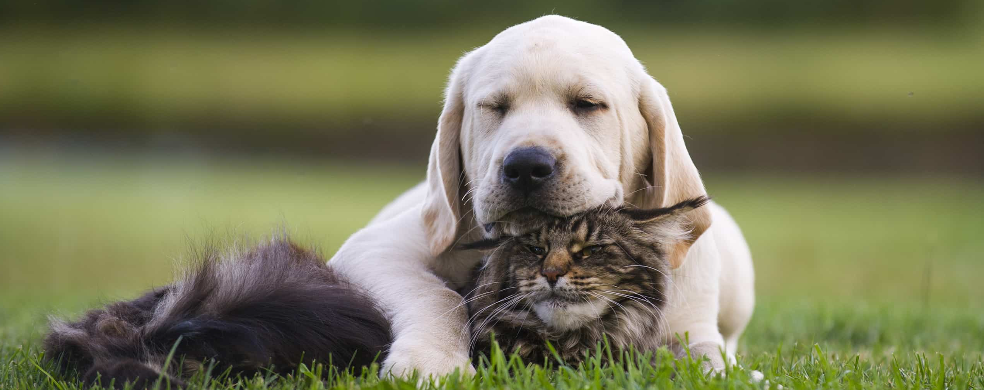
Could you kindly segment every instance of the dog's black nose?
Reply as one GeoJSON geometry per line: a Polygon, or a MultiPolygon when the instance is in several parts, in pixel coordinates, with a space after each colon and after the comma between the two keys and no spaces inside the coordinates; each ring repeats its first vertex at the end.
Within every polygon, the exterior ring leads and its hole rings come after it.
{"type": "Polygon", "coordinates": [[[556,159],[544,149],[537,147],[524,147],[515,149],[508,154],[503,162],[502,175],[504,181],[517,190],[525,194],[531,193],[552,177],[556,166],[556,159]]]}

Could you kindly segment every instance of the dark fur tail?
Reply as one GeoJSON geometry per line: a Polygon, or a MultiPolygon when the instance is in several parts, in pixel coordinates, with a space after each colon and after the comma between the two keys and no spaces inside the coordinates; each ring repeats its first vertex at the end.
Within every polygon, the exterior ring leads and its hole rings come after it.
{"type": "Polygon", "coordinates": [[[175,356],[184,359],[182,367],[172,361],[168,374],[176,379],[188,377],[204,363],[214,362],[235,372],[248,375],[271,366],[279,373],[293,372],[299,363],[316,361],[344,369],[351,366],[362,367],[382,358],[391,339],[389,324],[380,311],[362,291],[337,278],[320,257],[285,240],[277,240],[244,254],[222,259],[213,253],[206,253],[186,276],[173,285],[151,292],[136,300],[111,304],[104,309],[91,311],[78,323],[55,322],[45,342],[46,357],[58,360],[63,368],[80,370],[90,382],[97,377],[135,381],[161,369],[172,346],[177,345],[175,356]]]}

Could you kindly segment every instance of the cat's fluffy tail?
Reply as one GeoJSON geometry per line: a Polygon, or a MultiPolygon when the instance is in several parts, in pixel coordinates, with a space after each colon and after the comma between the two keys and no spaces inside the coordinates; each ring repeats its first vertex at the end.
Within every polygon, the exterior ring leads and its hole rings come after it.
{"type": "Polygon", "coordinates": [[[52,331],[45,341],[46,356],[57,360],[63,368],[75,368],[89,380],[114,378],[117,382],[134,381],[153,372],[160,374],[168,353],[175,344],[175,356],[184,358],[184,366],[171,362],[166,373],[176,380],[188,377],[206,361],[214,361],[221,367],[230,367],[234,373],[251,374],[271,365],[281,374],[295,370],[299,363],[315,360],[341,368],[368,365],[376,359],[382,359],[391,338],[389,323],[376,306],[362,291],[339,279],[319,256],[284,239],[278,239],[244,253],[220,256],[211,251],[200,253],[197,263],[175,284],[151,292],[136,300],[111,304],[102,309],[90,311],[82,320],[73,323],[53,322],[52,331]]]}

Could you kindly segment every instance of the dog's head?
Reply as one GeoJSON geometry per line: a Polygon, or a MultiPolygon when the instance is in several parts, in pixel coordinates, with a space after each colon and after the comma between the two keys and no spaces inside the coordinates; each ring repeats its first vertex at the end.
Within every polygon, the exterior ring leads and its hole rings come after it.
{"type": "MultiPolygon", "coordinates": [[[[489,43],[463,56],[452,72],[446,91],[445,104],[431,151],[428,170],[428,193],[422,214],[434,254],[446,250],[454,240],[474,227],[468,220],[485,227],[535,220],[537,216],[566,216],[605,204],[616,206],[626,201],[643,208],[664,207],[705,193],[704,187],[685,147],[683,137],[664,88],[649,76],[621,38],[606,28],[558,16],[547,16],[504,30],[489,43]]],[[[693,239],[680,245],[674,267],[681,263],[689,245],[711,224],[708,211],[701,210],[693,215],[690,226],[693,239]]]]}

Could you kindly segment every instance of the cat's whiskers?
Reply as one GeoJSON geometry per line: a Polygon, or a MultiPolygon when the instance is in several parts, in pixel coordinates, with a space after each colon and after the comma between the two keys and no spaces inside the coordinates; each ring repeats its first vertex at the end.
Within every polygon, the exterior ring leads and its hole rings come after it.
{"type": "Polygon", "coordinates": [[[469,295],[473,293],[477,290],[483,287],[499,283],[497,280],[492,282],[484,283],[476,286],[468,292],[462,295],[463,299],[462,299],[461,303],[441,314],[438,318],[442,318],[448,315],[457,309],[470,303],[482,297],[498,292],[499,291],[488,291],[469,297],[469,295]]]}
{"type": "MultiPolygon", "coordinates": [[[[623,313],[628,314],[627,308],[620,303],[609,298],[604,296],[605,295],[589,291],[588,291],[588,293],[596,297],[612,303],[622,309],[623,313]]],[[[618,311],[613,309],[619,328],[623,327],[622,323],[621,318],[618,314],[618,311]]]]}
{"type": "Polygon", "coordinates": [[[656,307],[651,305],[651,302],[647,305],[644,300],[640,300],[640,299],[633,296],[634,295],[629,295],[609,290],[603,292],[609,294],[610,294],[632,300],[641,304],[643,304],[643,308],[651,315],[658,320],[661,316],[656,312],[645,306],[652,306],[653,309],[658,310],[656,307]]]}
{"type": "Polygon", "coordinates": [[[659,307],[649,299],[654,299],[660,302],[660,299],[648,296],[642,293],[642,292],[620,288],[616,285],[608,284],[606,288],[611,288],[605,291],[610,293],[615,294],[615,292],[628,293],[630,296],[637,297],[644,299],[651,307],[661,313],[662,311],[659,307]]]}
{"type": "MultiPolygon", "coordinates": [[[[655,315],[654,316],[657,322],[658,330],[663,338],[664,337],[669,334],[669,326],[661,308],[649,299],[653,299],[660,300],[653,297],[650,297],[641,293],[629,290],[617,289],[617,291],[622,291],[630,293],[630,295],[626,297],[640,303],[641,304],[643,302],[638,300],[641,299],[647,303],[652,307],[653,311],[646,309],[655,315]]],[[[608,291],[611,293],[616,294],[614,291],[608,291]]]]}
{"type": "MultiPolygon", "coordinates": [[[[480,323],[471,337],[469,343],[469,349],[471,349],[477,341],[478,337],[481,337],[485,332],[486,326],[491,319],[495,317],[504,310],[509,310],[524,299],[533,293],[521,294],[516,293],[509,296],[512,298],[507,302],[496,309],[483,319],[482,323],[480,323]]],[[[494,304],[488,306],[481,311],[483,311],[496,304],[495,302],[494,304]]],[[[497,303],[502,302],[500,299],[497,303]]],[[[473,321],[469,321],[470,324],[473,321]]]]}
{"type": "Polygon", "coordinates": [[[473,317],[478,315],[485,311],[502,302],[516,297],[520,293],[513,293],[506,296],[506,297],[499,300],[491,303],[487,305],[480,310],[472,314],[473,317]]]}
{"type": "Polygon", "coordinates": [[[503,302],[514,298],[520,294],[518,293],[512,293],[505,297],[484,307],[476,312],[470,313],[470,319],[465,323],[466,328],[470,329],[470,325],[478,318],[480,314],[491,308],[496,306],[503,302]]]}
{"type": "MultiPolygon", "coordinates": [[[[459,308],[468,304],[487,295],[496,293],[498,291],[487,291],[469,297],[468,293],[463,296],[468,298],[462,298],[462,302],[450,309],[445,312],[438,317],[439,319],[445,317],[459,308]]],[[[485,285],[494,284],[495,282],[490,283],[486,283],[485,285]]],[[[479,287],[477,287],[471,291],[473,291],[479,287]]]]}
{"type": "Polygon", "coordinates": [[[464,334],[468,334],[469,343],[472,344],[474,339],[480,333],[478,329],[473,329],[472,326],[474,322],[480,319],[480,314],[485,311],[500,304],[502,301],[510,299],[516,296],[518,294],[514,293],[500,300],[487,305],[478,312],[473,312],[469,313],[469,317],[464,326],[465,332],[462,333],[464,338],[464,334]]]}
{"type": "MultiPolygon", "coordinates": [[[[601,317],[598,320],[602,328],[602,334],[609,334],[608,332],[607,325],[606,321],[603,321],[601,317]]],[[[590,304],[590,302],[587,297],[586,295],[581,297],[583,299],[585,303],[590,304]]],[[[609,305],[613,312],[615,312],[616,317],[617,321],[619,319],[617,315],[617,313],[614,308],[609,305]]]]}
{"type": "MultiPolygon", "coordinates": [[[[534,294],[533,293],[529,293],[521,297],[516,304],[512,304],[507,310],[512,311],[518,303],[522,302],[526,298],[534,294]]],[[[491,324],[488,328],[494,328],[499,322],[503,316],[495,314],[491,314],[489,318],[496,317],[495,323],[491,324]]],[[[527,300],[527,308],[533,303],[527,300]]],[[[525,322],[525,316],[528,316],[529,312],[530,311],[526,311],[524,318],[525,322]]],[[[471,344],[473,344],[478,340],[474,340],[471,344]]]]}
{"type": "MultiPolygon", "coordinates": [[[[604,300],[614,314],[619,327],[621,327],[621,319],[616,308],[612,306],[609,302],[614,302],[594,292],[588,291],[588,293],[596,297],[596,298],[600,298],[604,300]]],[[[605,326],[605,322],[601,321],[604,333],[607,333],[607,330],[605,326]]],[[[589,303],[585,297],[585,303],[589,303]]],[[[599,321],[603,318],[599,317],[598,319],[599,321]]]]}
{"type": "MultiPolygon", "coordinates": [[[[516,325],[517,331],[513,337],[514,339],[519,337],[520,333],[525,327],[530,326],[526,322],[531,311],[532,307],[532,301],[526,300],[526,304],[522,310],[524,313],[523,318],[517,326],[516,325]]],[[[494,327],[496,324],[491,325],[494,327]]]]}
{"type": "Polygon", "coordinates": [[[631,265],[626,265],[622,267],[640,267],[648,269],[655,271],[665,277],[670,277],[664,271],[653,267],[641,264],[635,264],[631,265]]]}
{"type": "MultiPolygon", "coordinates": [[[[640,264],[627,266],[625,267],[640,266],[654,270],[665,278],[667,282],[668,287],[675,289],[681,298],[684,299],[684,304],[689,307],[689,303],[686,299],[687,294],[686,294],[673,282],[673,278],[662,270],[657,269],[653,267],[647,266],[640,264]]],[[[616,241],[614,243],[619,247],[628,258],[634,262],[641,263],[631,256],[627,250],[623,247],[616,241]]]]}
{"type": "MultiPolygon", "coordinates": [[[[480,288],[498,283],[501,283],[498,281],[495,281],[491,282],[485,283],[478,285],[466,293],[461,296],[466,297],[473,293],[480,288]]],[[[493,292],[495,291],[491,291],[489,292],[493,292]]]]}

